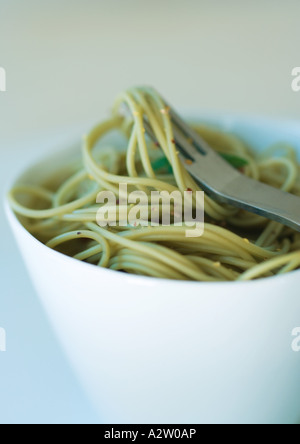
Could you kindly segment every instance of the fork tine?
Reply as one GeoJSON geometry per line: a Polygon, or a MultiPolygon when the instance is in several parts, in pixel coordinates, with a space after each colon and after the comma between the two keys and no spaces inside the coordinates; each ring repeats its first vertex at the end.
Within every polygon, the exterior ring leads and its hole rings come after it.
{"type": "Polygon", "coordinates": [[[143,123],[144,125],[145,130],[148,135],[152,140],[152,141],[156,143],[157,142],[156,137],[150,125],[147,120],[144,119],[143,123]]]}
{"type": "Polygon", "coordinates": [[[205,155],[206,155],[213,150],[210,147],[198,133],[197,133],[187,124],[185,122],[168,103],[167,106],[170,109],[169,114],[173,123],[174,124],[175,124],[186,137],[187,139],[191,139],[193,144],[194,144],[200,154],[205,155]]]}
{"type": "MultiPolygon", "coordinates": [[[[179,130],[175,123],[172,120],[173,127],[174,141],[175,139],[176,146],[180,151],[184,158],[184,159],[194,161],[200,156],[199,152],[193,144],[184,136],[182,131],[179,130]]],[[[146,119],[144,119],[144,127],[148,136],[153,140],[151,141],[157,142],[156,137],[150,125],[146,119]]]]}
{"type": "Polygon", "coordinates": [[[186,160],[190,160],[194,163],[198,157],[202,156],[192,143],[192,142],[187,139],[178,129],[177,126],[173,125],[173,130],[174,138],[176,145],[176,146],[180,151],[182,153],[186,160]]]}

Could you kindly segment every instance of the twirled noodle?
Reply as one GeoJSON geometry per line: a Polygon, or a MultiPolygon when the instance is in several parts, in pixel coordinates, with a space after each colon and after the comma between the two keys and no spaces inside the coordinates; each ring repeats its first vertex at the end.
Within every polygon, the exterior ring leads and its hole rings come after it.
{"type": "MultiPolygon", "coordinates": [[[[115,210],[119,210],[119,183],[127,183],[130,191],[141,190],[149,194],[153,191],[200,191],[199,187],[180,162],[173,138],[173,129],[167,108],[160,97],[150,88],[133,88],[120,95],[116,101],[110,118],[96,126],[84,139],[82,163],[76,171],[68,165],[65,169],[63,181],[57,187],[57,177],[36,188],[25,184],[16,186],[9,194],[11,206],[31,233],[47,245],[79,260],[115,270],[160,278],[203,281],[240,281],[272,276],[292,271],[300,267],[300,234],[279,224],[216,202],[205,196],[205,228],[203,236],[198,238],[186,238],[186,225],[181,227],[160,225],[155,227],[116,226],[100,227],[96,222],[97,211],[96,198],[100,191],[112,191],[118,198],[115,210]],[[98,149],[98,143],[114,130],[122,134],[122,149],[109,146],[98,149]],[[148,138],[143,127],[144,117],[148,121],[157,140],[156,144],[148,138]],[[30,206],[25,206],[20,202],[23,195],[27,196],[30,206]],[[120,111],[124,103],[129,111],[124,116],[120,111]]],[[[299,167],[295,150],[288,145],[278,144],[268,148],[258,155],[237,136],[207,126],[193,124],[194,128],[215,149],[221,154],[236,156],[244,161],[243,174],[300,196],[300,182],[299,167]]],[[[128,214],[131,205],[125,208],[128,214]]],[[[117,219],[121,211],[116,211],[117,219]]]]}

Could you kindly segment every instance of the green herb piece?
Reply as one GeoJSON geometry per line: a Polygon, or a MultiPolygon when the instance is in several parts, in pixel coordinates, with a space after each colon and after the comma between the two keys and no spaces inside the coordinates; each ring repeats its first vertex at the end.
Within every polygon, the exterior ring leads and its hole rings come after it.
{"type": "MultiPolygon", "coordinates": [[[[220,153],[220,156],[236,169],[239,169],[244,167],[248,165],[248,161],[245,159],[235,155],[231,154],[224,153],[220,153]]],[[[166,170],[168,174],[172,174],[173,170],[171,165],[166,157],[162,157],[152,162],[152,167],[154,171],[159,171],[164,169],[166,170]]]]}
{"type": "Polygon", "coordinates": [[[159,171],[163,169],[167,170],[168,173],[171,174],[173,173],[173,169],[168,160],[166,157],[162,157],[152,162],[152,167],[154,170],[155,171],[159,171]]]}
{"type": "Polygon", "coordinates": [[[248,161],[245,159],[235,155],[223,153],[219,154],[230,164],[234,167],[238,169],[242,168],[248,165],[248,161]]]}

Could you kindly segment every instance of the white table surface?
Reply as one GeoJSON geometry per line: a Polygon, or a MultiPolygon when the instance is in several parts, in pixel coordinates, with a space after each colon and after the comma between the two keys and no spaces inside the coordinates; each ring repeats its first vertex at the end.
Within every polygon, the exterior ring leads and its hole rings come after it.
{"type": "MultiPolygon", "coordinates": [[[[300,66],[299,46],[300,36],[299,18],[300,4],[299,0],[253,2],[232,0],[226,2],[219,0],[157,1],[117,0],[103,1],[55,0],[51,2],[31,0],[0,0],[0,65],[7,71],[7,92],[0,94],[0,186],[2,191],[9,178],[39,152],[49,150],[53,135],[63,133],[65,128],[78,125],[78,133],[105,115],[117,93],[134,84],[153,84],[178,107],[195,107],[206,110],[230,111],[296,118],[300,117],[300,94],[291,91],[291,72],[293,67],[300,66]]],[[[0,423],[91,423],[101,421],[86,398],[64,356],[49,324],[29,279],[1,209],[0,227],[1,235],[0,275],[1,279],[0,306],[0,327],[5,327],[7,334],[7,353],[0,352],[0,423]]]]}

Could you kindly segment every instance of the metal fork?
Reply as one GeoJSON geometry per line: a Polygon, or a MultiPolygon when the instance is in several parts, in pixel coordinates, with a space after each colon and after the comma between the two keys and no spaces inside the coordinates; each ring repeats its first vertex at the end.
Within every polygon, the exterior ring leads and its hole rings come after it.
{"type": "MultiPolygon", "coordinates": [[[[294,195],[280,190],[247,177],[234,168],[206,143],[177,113],[170,105],[165,102],[173,125],[174,141],[179,152],[180,158],[184,166],[191,175],[206,193],[218,202],[228,204],[275,221],[300,231],[300,198],[294,195]]],[[[155,142],[157,141],[155,136],[148,121],[144,118],[144,124],[146,132],[151,139],[155,142]]]]}

